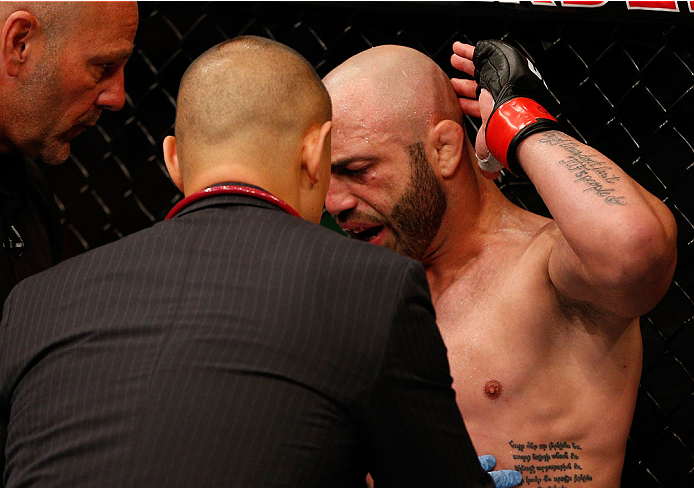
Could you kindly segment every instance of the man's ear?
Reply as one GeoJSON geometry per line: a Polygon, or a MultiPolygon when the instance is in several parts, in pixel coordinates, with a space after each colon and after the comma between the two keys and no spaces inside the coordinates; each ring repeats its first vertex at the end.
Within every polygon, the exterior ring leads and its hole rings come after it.
{"type": "Polygon", "coordinates": [[[9,76],[15,77],[19,74],[20,70],[32,56],[40,57],[45,43],[45,40],[36,17],[27,11],[18,11],[13,13],[8,17],[3,25],[0,40],[0,55],[2,55],[3,63],[9,76]]]}
{"type": "Polygon", "coordinates": [[[178,189],[183,193],[184,193],[183,181],[181,175],[177,150],[176,139],[174,136],[167,136],[163,142],[163,153],[166,166],[172,180],[178,189]]]}
{"type": "Polygon", "coordinates": [[[315,126],[305,135],[303,140],[302,161],[302,169],[306,174],[311,184],[316,184],[320,178],[320,171],[324,153],[328,148],[326,142],[332,126],[332,122],[328,121],[319,126],[315,126]]]}
{"type": "Polygon", "coordinates": [[[462,154],[465,137],[465,133],[462,127],[457,123],[451,120],[444,120],[440,122],[430,131],[429,136],[431,146],[435,152],[433,164],[437,167],[440,175],[444,178],[449,178],[454,174],[459,164],[462,154]]]}

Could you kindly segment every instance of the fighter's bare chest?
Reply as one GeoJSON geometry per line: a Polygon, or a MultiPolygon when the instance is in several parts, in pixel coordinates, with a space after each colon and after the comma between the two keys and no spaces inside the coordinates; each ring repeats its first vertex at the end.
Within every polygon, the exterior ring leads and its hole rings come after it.
{"type": "Polygon", "coordinates": [[[437,322],[447,349],[454,386],[459,396],[464,395],[467,401],[483,402],[506,402],[513,398],[520,399],[528,384],[538,373],[538,367],[553,360],[552,335],[556,329],[558,318],[547,290],[538,285],[528,273],[519,273],[502,269],[492,275],[481,273],[456,283],[435,298],[437,322]]]}

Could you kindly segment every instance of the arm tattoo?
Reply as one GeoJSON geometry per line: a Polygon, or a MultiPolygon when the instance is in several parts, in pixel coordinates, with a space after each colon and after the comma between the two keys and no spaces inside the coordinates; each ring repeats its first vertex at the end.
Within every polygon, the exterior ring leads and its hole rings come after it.
{"type": "Polygon", "coordinates": [[[578,143],[564,136],[561,132],[553,131],[543,132],[543,137],[538,140],[539,143],[548,145],[561,147],[567,153],[567,157],[557,162],[575,177],[574,183],[585,186],[584,192],[593,192],[610,205],[627,205],[626,197],[615,194],[616,189],[608,187],[620,180],[620,176],[613,173],[612,168],[603,161],[595,160],[595,155],[585,154],[579,147],[578,143]]]}

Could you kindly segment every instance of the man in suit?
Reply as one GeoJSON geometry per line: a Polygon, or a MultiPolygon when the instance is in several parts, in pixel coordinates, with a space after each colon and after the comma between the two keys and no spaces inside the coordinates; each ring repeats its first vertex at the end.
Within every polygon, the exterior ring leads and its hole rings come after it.
{"type": "Polygon", "coordinates": [[[330,178],[331,101],[311,66],[293,50],[267,39],[242,37],[215,46],[191,64],[180,85],[175,137],[166,138],[164,156],[172,178],[186,196],[164,222],[72,259],[20,283],[8,298],[0,331],[0,415],[7,426],[5,486],[64,487],[343,487],[362,486],[369,471],[379,486],[491,487],[493,481],[480,467],[455,402],[444,346],[438,331],[422,265],[395,253],[348,239],[317,225],[330,178]]]}
{"type": "Polygon", "coordinates": [[[125,103],[124,77],[123,69],[131,53],[138,22],[138,10],[135,2],[0,2],[0,181],[0,307],[14,285],[24,278],[43,270],[60,261],[62,254],[62,241],[58,211],[53,194],[36,160],[52,165],[62,164],[69,157],[71,141],[88,128],[95,125],[103,110],[120,110],[125,103]]]}

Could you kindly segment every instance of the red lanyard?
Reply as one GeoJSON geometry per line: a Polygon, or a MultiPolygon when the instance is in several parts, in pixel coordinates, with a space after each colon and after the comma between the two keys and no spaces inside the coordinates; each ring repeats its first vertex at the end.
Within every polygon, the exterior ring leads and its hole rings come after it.
{"type": "Polygon", "coordinates": [[[300,217],[297,211],[284,201],[263,190],[251,187],[236,185],[222,185],[209,187],[188,196],[178,202],[170,211],[164,220],[172,219],[175,216],[184,208],[196,201],[210,196],[223,194],[232,195],[248,195],[265,201],[273,204],[289,214],[300,217]]]}

